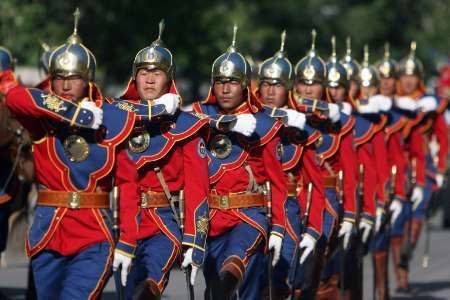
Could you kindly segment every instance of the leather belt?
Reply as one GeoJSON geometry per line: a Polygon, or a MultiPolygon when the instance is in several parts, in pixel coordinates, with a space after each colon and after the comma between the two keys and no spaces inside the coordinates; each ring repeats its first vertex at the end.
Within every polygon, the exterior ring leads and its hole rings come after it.
{"type": "Polygon", "coordinates": [[[296,196],[297,194],[297,189],[298,187],[296,183],[288,182],[287,184],[288,196],[296,196]]]}
{"type": "Polygon", "coordinates": [[[209,199],[209,207],[215,209],[228,209],[243,208],[252,207],[265,206],[265,198],[263,194],[257,193],[243,193],[239,194],[232,194],[224,195],[210,194],[209,199]]]}
{"type": "Polygon", "coordinates": [[[48,206],[61,207],[73,209],[96,208],[110,208],[109,199],[109,193],[105,192],[77,192],[59,191],[43,190],[38,192],[38,198],[37,205],[48,206]]]}
{"type": "MultiPolygon", "coordinates": [[[[140,205],[141,208],[155,208],[170,207],[170,202],[164,192],[158,192],[148,191],[141,194],[141,198],[140,205]]],[[[172,193],[176,195],[178,193],[172,193]]]]}
{"type": "Polygon", "coordinates": [[[323,178],[324,182],[324,187],[327,188],[336,188],[337,186],[337,177],[335,176],[326,176],[323,178]]]}

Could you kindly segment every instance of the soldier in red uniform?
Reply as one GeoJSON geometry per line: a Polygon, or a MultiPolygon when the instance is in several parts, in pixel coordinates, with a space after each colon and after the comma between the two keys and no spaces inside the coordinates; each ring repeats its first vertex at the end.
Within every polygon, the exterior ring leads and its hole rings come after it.
{"type": "Polygon", "coordinates": [[[226,52],[215,60],[212,67],[212,87],[206,100],[201,103],[194,103],[193,108],[197,113],[211,117],[219,116],[217,124],[212,130],[207,149],[210,186],[210,226],[204,270],[206,284],[205,299],[231,299],[237,294],[240,299],[260,299],[259,281],[261,272],[264,247],[268,244],[269,250],[274,251],[274,257],[279,257],[282,241],[286,233],[285,203],[287,195],[286,185],[278,151],[280,140],[279,134],[282,124],[264,113],[260,104],[250,90],[250,78],[251,68],[242,54],[237,51],[235,41],[237,28],[235,25],[233,42],[226,52]],[[268,192],[264,187],[267,181],[271,185],[271,205],[266,206],[264,194],[268,192]],[[220,120],[234,119],[230,126],[220,126],[220,120]],[[273,217],[269,225],[267,217],[267,210],[271,206],[273,217]]]}
{"type": "Polygon", "coordinates": [[[128,158],[122,143],[133,128],[134,114],[102,101],[102,96],[94,81],[96,63],[93,55],[82,43],[77,33],[78,9],[75,15],[75,31],[65,43],[53,51],[50,60],[51,88],[49,92],[18,86],[11,74],[2,74],[1,83],[8,82],[9,88],[2,88],[9,109],[30,133],[33,140],[33,155],[35,163],[36,179],[39,184],[39,194],[35,217],[26,240],[26,250],[32,264],[38,299],[93,299],[98,297],[109,275],[114,253],[120,253],[131,256],[136,242],[136,227],[132,213],[137,192],[134,180],[134,163],[128,158]],[[120,187],[120,237],[117,243],[113,242],[110,206],[108,194],[114,184],[120,187]]]}
{"type": "Polygon", "coordinates": [[[407,178],[405,178],[405,164],[404,151],[403,147],[404,143],[401,132],[409,117],[403,111],[394,105],[390,104],[394,101],[395,96],[398,71],[398,63],[390,57],[389,48],[389,44],[386,43],[384,57],[376,65],[380,78],[380,94],[386,98],[378,97],[379,107],[383,106],[381,102],[389,103],[386,108],[392,108],[379,111],[387,117],[387,123],[384,129],[385,141],[387,149],[388,157],[387,156],[389,170],[395,169],[395,175],[395,182],[391,182],[394,178],[390,178],[389,193],[393,197],[382,206],[377,207],[385,215],[383,211],[389,211],[390,219],[386,221],[379,219],[376,226],[385,225],[378,229],[378,234],[374,237],[372,247],[375,272],[375,282],[378,299],[386,299],[389,297],[388,284],[388,249],[391,234],[390,225],[395,223],[401,212],[403,204],[405,201],[405,192],[404,183],[407,178]]]}
{"type": "MultiPolygon", "coordinates": [[[[346,81],[346,75],[342,77],[336,75],[341,72],[346,73],[345,69],[338,61],[334,50],[327,66],[315,52],[314,45],[308,55],[297,64],[296,72],[298,81],[296,87],[302,97],[313,99],[328,99],[328,108],[331,116],[327,119],[319,118],[310,118],[309,123],[320,132],[320,138],[314,144],[315,158],[319,165],[325,188],[326,203],[324,213],[323,237],[318,252],[322,254],[320,261],[317,265],[318,270],[324,268],[321,278],[321,282],[316,295],[317,299],[327,299],[337,297],[338,268],[336,262],[338,255],[336,248],[338,238],[342,238],[346,249],[351,235],[355,217],[356,183],[354,160],[347,159],[355,155],[352,146],[352,130],[354,121],[351,116],[339,113],[339,108],[334,99],[325,93],[325,86],[330,85],[336,87],[346,81]],[[338,172],[344,172],[343,192],[345,201],[341,208],[338,198],[338,172]],[[315,89],[315,93],[309,93],[308,89],[315,89]],[[313,65],[316,72],[311,72],[313,65]]],[[[302,296],[308,297],[308,291],[302,290],[302,296]]],[[[307,99],[297,99],[297,103],[304,103],[307,99]]],[[[336,42],[333,38],[333,50],[336,42]]]]}
{"type": "MultiPolygon", "coordinates": [[[[320,237],[322,229],[322,218],[325,200],[323,183],[319,167],[314,159],[310,145],[316,141],[320,136],[313,128],[306,123],[306,118],[304,114],[288,107],[288,100],[292,86],[292,78],[293,68],[284,51],[285,31],[282,35],[281,49],[273,56],[262,63],[259,74],[259,88],[257,94],[265,105],[265,110],[270,116],[276,107],[287,113],[287,125],[283,130],[280,148],[281,160],[288,188],[288,197],[285,203],[285,209],[287,217],[286,233],[284,238],[279,261],[274,267],[271,279],[274,287],[274,299],[283,299],[297,288],[301,286],[294,287],[291,292],[287,284],[289,272],[296,268],[292,265],[299,263],[293,260],[296,252],[300,251],[299,247],[305,250],[300,260],[302,264],[313,250],[317,241],[320,237]],[[314,183],[311,198],[310,215],[306,229],[301,229],[301,219],[306,207],[307,187],[310,182],[314,183]],[[300,234],[305,231],[304,237],[300,234]]],[[[294,274],[290,275],[291,284],[296,285],[292,280],[294,274]]],[[[266,280],[263,286],[267,286],[266,280]]]]}
{"type": "Polygon", "coordinates": [[[149,46],[142,49],[137,53],[133,65],[133,76],[121,101],[134,107],[139,104],[161,105],[165,107],[166,114],[147,121],[137,121],[127,151],[128,155],[135,163],[137,170],[136,182],[141,198],[134,200],[137,204],[134,218],[138,218],[138,245],[133,265],[127,281],[126,292],[126,299],[160,299],[169,278],[170,271],[174,263],[180,256],[184,247],[186,251],[182,265],[185,268],[193,266],[189,283],[194,284],[198,268],[203,264],[206,238],[208,231],[208,205],[207,201],[209,185],[205,143],[204,142],[208,121],[179,110],[180,99],[175,84],[175,64],[172,54],[161,39],[164,24],[162,20],[158,38],[149,46]],[[179,231],[184,227],[184,232],[179,231]]]}
{"type": "MultiPolygon", "coordinates": [[[[446,169],[446,159],[448,147],[447,129],[443,114],[448,104],[447,99],[425,93],[423,78],[423,63],[415,56],[416,43],[412,41],[409,55],[402,59],[399,64],[399,82],[397,91],[396,106],[410,112],[411,117],[403,128],[402,133],[405,140],[406,154],[410,173],[414,175],[413,186],[410,186],[410,202],[403,206],[402,212],[393,229],[395,235],[391,241],[394,259],[394,263],[400,261],[400,250],[405,240],[412,249],[417,243],[428,203],[433,189],[441,187],[444,181],[444,176],[446,169]],[[439,149],[433,149],[435,144],[439,145],[439,149]]],[[[408,270],[404,263],[401,267],[396,266],[397,284],[398,291],[409,292],[408,277],[408,270]]]]}

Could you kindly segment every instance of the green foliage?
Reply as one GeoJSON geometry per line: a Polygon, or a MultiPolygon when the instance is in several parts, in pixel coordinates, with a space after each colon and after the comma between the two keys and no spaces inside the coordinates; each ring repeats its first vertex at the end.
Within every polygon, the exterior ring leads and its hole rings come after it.
{"type": "Polygon", "coordinates": [[[303,56],[310,46],[310,30],[316,27],[318,34],[318,53],[326,59],[330,52],[330,38],[334,33],[337,37],[339,54],[344,54],[345,36],[352,35],[354,54],[361,59],[363,44],[369,43],[374,61],[381,56],[384,41],[390,41],[393,56],[398,59],[407,54],[410,40],[418,40],[418,53],[427,66],[428,74],[432,71],[437,55],[446,55],[449,51],[450,12],[447,0],[335,0],[294,0],[276,1],[270,0],[250,1],[228,0],[209,1],[193,0],[189,1],[173,0],[160,1],[134,0],[61,1],[43,0],[1,0],[0,5],[0,44],[10,48],[21,64],[37,65],[40,53],[39,39],[53,46],[61,44],[71,34],[73,23],[72,13],[77,5],[82,11],[79,32],[86,46],[92,50],[96,56],[102,83],[124,83],[130,75],[132,62],[138,50],[148,45],[157,37],[159,19],[164,18],[166,22],[166,30],[162,39],[173,52],[177,65],[177,76],[190,78],[194,95],[198,94],[199,82],[208,82],[211,65],[215,58],[226,50],[231,41],[233,23],[239,24],[238,47],[245,54],[250,54],[254,59],[262,60],[270,56],[278,49],[280,32],[285,28],[288,34],[286,45],[289,56],[294,64],[303,56]]]}

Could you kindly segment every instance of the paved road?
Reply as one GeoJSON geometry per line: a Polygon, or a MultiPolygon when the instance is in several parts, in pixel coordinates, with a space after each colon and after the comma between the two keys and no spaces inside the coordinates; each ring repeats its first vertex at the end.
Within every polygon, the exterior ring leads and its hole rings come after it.
{"type": "MultiPolygon", "coordinates": [[[[429,300],[437,300],[450,299],[450,231],[439,230],[441,222],[440,217],[438,216],[433,219],[433,227],[431,241],[431,252],[432,256],[429,268],[425,270],[421,268],[421,258],[424,247],[424,239],[422,238],[418,245],[411,266],[410,280],[414,293],[410,295],[399,295],[392,292],[391,299],[396,300],[408,299],[429,300]]],[[[15,253],[8,253],[8,267],[0,270],[0,300],[7,299],[25,299],[25,289],[27,277],[26,261],[15,253]]],[[[171,275],[171,279],[165,293],[164,299],[186,299],[184,275],[181,271],[173,271],[171,275]]],[[[372,299],[372,269],[370,257],[366,257],[365,262],[364,289],[365,294],[364,299],[372,299]]],[[[114,294],[114,285],[109,281],[102,299],[115,299],[114,294]]],[[[204,283],[202,276],[198,276],[198,287],[196,284],[196,299],[203,299],[202,294],[204,283]]],[[[391,276],[390,280],[391,291],[395,286],[392,269],[389,273],[391,276]]]]}

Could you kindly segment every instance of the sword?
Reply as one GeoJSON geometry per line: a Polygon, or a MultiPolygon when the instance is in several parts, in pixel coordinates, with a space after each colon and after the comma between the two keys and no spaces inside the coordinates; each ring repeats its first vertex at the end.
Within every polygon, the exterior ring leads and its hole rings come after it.
{"type": "MultiPolygon", "coordinates": [[[[184,195],[184,190],[180,190],[179,197],[179,224],[182,234],[184,233],[185,210],[185,206],[184,200],[185,202],[184,195]]],[[[190,281],[191,271],[189,267],[184,269],[185,276],[186,286],[188,293],[188,299],[191,300],[195,300],[194,287],[191,285],[190,281]]]]}
{"type": "MultiPolygon", "coordinates": [[[[344,244],[344,240],[343,238],[339,241],[339,257],[340,281],[339,285],[340,291],[340,295],[341,299],[344,299],[344,289],[345,267],[345,261],[344,244]]],[[[343,172],[341,169],[338,173],[338,193],[339,207],[338,224],[342,224],[343,218],[344,208],[343,203],[344,199],[343,184],[343,172]]]]}
{"type": "MultiPolygon", "coordinates": [[[[292,272],[293,276],[290,281],[291,281],[291,295],[290,300],[295,300],[295,279],[297,278],[299,270],[299,261],[301,257],[302,252],[300,248],[297,246],[295,250],[294,258],[292,262],[293,264],[291,267],[292,272]]],[[[312,191],[313,185],[311,182],[308,184],[307,195],[307,199],[305,212],[302,219],[301,226],[301,235],[299,236],[303,237],[306,232],[306,228],[308,224],[309,220],[310,209],[312,200],[312,191]]]]}
{"type": "MultiPolygon", "coordinates": [[[[119,239],[120,232],[119,227],[119,190],[118,186],[114,186],[112,192],[112,201],[111,206],[113,218],[113,234],[114,240],[116,244],[119,239]]],[[[113,275],[116,289],[118,296],[118,300],[123,300],[124,298],[124,293],[123,286],[121,280],[121,275],[120,277],[122,267],[120,265],[117,270],[113,275]]]]}
{"type": "MultiPolygon", "coordinates": [[[[267,202],[267,210],[266,215],[268,222],[268,223],[271,228],[272,222],[272,196],[271,185],[269,181],[265,181],[265,191],[267,202]]],[[[268,266],[269,292],[269,300],[272,300],[273,287],[272,276],[273,270],[272,268],[273,252],[269,250],[268,257],[268,266]]]]}
{"type": "Polygon", "coordinates": [[[355,288],[355,294],[357,299],[363,299],[363,284],[362,280],[363,274],[363,262],[364,250],[365,246],[362,240],[362,233],[359,227],[362,211],[362,205],[364,194],[364,182],[365,172],[363,164],[359,164],[358,173],[358,196],[356,204],[356,214],[355,223],[357,232],[356,249],[355,248],[357,270],[358,274],[357,279],[355,283],[356,287],[355,288]]]}
{"type": "Polygon", "coordinates": [[[401,248],[399,267],[408,270],[409,268],[409,262],[412,256],[413,249],[411,240],[412,234],[412,218],[413,210],[412,208],[413,204],[411,200],[412,192],[416,184],[417,170],[417,164],[416,158],[412,158],[411,163],[411,180],[410,178],[411,186],[410,190],[408,193],[407,200],[409,203],[409,220],[407,224],[406,240],[404,242],[401,248]]]}

